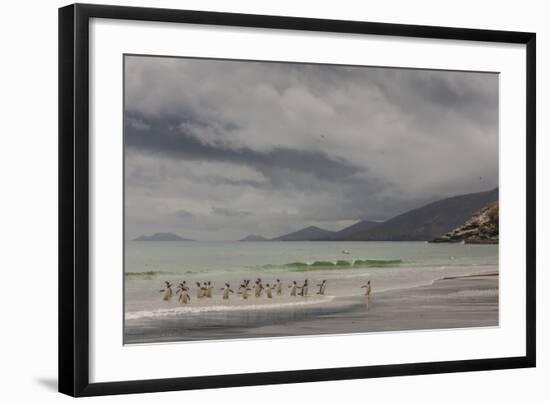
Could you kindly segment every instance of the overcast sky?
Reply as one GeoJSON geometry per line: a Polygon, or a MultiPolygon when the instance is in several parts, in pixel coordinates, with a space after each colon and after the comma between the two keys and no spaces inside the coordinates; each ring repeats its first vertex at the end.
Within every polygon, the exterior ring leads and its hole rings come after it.
{"type": "Polygon", "coordinates": [[[252,234],[276,236],[312,225],[327,229],[339,229],[362,219],[383,220],[433,200],[449,196],[492,189],[498,185],[498,74],[301,64],[125,56],[125,193],[126,231],[128,238],[163,231],[169,231],[197,240],[233,240],[252,234]]]}

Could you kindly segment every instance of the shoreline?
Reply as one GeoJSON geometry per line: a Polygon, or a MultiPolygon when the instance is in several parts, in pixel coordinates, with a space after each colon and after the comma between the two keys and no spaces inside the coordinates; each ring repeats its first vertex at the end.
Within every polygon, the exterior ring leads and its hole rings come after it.
{"type": "Polygon", "coordinates": [[[370,308],[366,308],[363,296],[340,297],[322,305],[285,310],[216,312],[190,317],[186,316],[147,319],[125,320],[124,344],[154,343],[176,341],[226,340],[233,339],[357,333],[499,326],[499,305],[498,301],[499,275],[498,271],[460,276],[451,276],[438,279],[431,284],[402,289],[374,292],[371,296],[370,308]]]}
{"type": "Polygon", "coordinates": [[[451,276],[446,276],[440,279],[434,281],[443,280],[447,280],[465,278],[486,277],[499,276],[498,270],[493,272],[480,273],[468,274],[470,275],[451,276]]]}

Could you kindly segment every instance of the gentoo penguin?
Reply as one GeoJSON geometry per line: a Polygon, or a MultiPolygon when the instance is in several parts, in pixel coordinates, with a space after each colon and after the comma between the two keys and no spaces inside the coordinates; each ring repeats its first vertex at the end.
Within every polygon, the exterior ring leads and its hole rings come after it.
{"type": "Polygon", "coordinates": [[[371,291],[371,284],[370,279],[367,284],[361,287],[361,288],[365,288],[365,300],[367,308],[369,308],[370,297],[371,291]]]}
{"type": "Polygon", "coordinates": [[[234,291],[230,289],[230,284],[228,283],[226,283],[224,288],[221,289],[222,293],[222,299],[226,300],[229,299],[229,294],[234,292],[234,291]]]}
{"type": "Polygon", "coordinates": [[[290,290],[290,296],[296,296],[297,290],[297,285],[296,281],[293,281],[293,284],[288,287],[292,290],[290,290]]]}
{"type": "Polygon", "coordinates": [[[261,280],[259,277],[255,283],[254,289],[254,293],[255,297],[260,297],[263,289],[264,289],[263,284],[262,286],[261,280]]]}
{"type": "Polygon", "coordinates": [[[206,286],[206,297],[211,298],[212,298],[212,293],[213,287],[210,281],[209,280],[206,286]]]}
{"type": "Polygon", "coordinates": [[[185,281],[178,285],[178,289],[175,294],[179,293],[179,295],[178,302],[182,304],[187,304],[189,300],[190,302],[190,297],[188,293],[189,289],[185,284],[185,281]]]}
{"type": "Polygon", "coordinates": [[[208,286],[207,282],[204,282],[201,288],[202,292],[202,297],[206,297],[207,296],[208,286]]]}
{"type": "Polygon", "coordinates": [[[302,287],[300,287],[301,289],[300,295],[303,296],[307,296],[308,294],[308,280],[306,279],[302,287]]]}
{"type": "Polygon", "coordinates": [[[248,287],[248,283],[249,281],[247,279],[247,284],[242,284],[240,287],[241,291],[239,291],[239,294],[242,294],[242,298],[245,300],[248,299],[248,291],[250,291],[250,287],[248,287]]]}
{"type": "Polygon", "coordinates": [[[202,288],[200,282],[196,282],[197,287],[197,291],[196,293],[197,299],[201,299],[202,298],[204,294],[203,293],[203,286],[202,288]]]}
{"type": "Polygon", "coordinates": [[[322,295],[324,295],[326,288],[326,280],[323,280],[321,284],[318,284],[316,285],[320,287],[318,292],[317,293],[317,294],[322,295]]]}
{"type": "Polygon", "coordinates": [[[282,283],[279,278],[278,280],[277,278],[275,286],[276,292],[277,295],[280,296],[282,295],[282,283]]]}
{"type": "Polygon", "coordinates": [[[272,298],[272,286],[271,288],[270,284],[266,284],[266,291],[265,289],[267,297],[268,298],[272,298]]]}
{"type": "Polygon", "coordinates": [[[172,284],[167,281],[165,281],[165,288],[160,290],[160,292],[164,292],[162,299],[162,300],[166,301],[170,301],[172,297],[173,293],[171,288],[172,284]]]}

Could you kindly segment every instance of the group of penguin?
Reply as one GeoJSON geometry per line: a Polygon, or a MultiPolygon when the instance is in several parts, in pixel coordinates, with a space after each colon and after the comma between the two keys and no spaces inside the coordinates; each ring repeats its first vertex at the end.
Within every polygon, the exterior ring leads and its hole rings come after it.
{"type": "MultiPolygon", "coordinates": [[[[279,278],[274,284],[263,284],[261,278],[258,278],[251,289],[249,280],[243,280],[237,293],[241,295],[244,300],[248,299],[250,295],[250,291],[254,290],[254,295],[257,299],[265,293],[268,298],[273,298],[273,291],[276,295],[281,296],[283,291],[283,284],[279,278]]],[[[213,291],[214,287],[210,281],[202,283],[196,282],[196,299],[208,298],[212,298],[213,291]]],[[[178,302],[182,304],[188,303],[191,299],[189,294],[190,288],[186,285],[186,281],[183,281],[177,285],[175,293],[178,297],[178,302]]],[[[307,278],[301,287],[294,280],[289,287],[290,291],[290,296],[307,296],[309,287],[307,278]]],[[[165,287],[159,291],[163,293],[162,300],[166,301],[170,301],[174,294],[172,288],[172,283],[165,281],[165,287]]],[[[221,288],[223,300],[228,300],[230,296],[234,292],[231,288],[229,283],[225,283],[225,287],[221,288]]],[[[326,290],[327,281],[323,280],[320,284],[316,284],[319,288],[317,295],[324,295],[326,290]]]]}
{"type": "MultiPolygon", "coordinates": [[[[281,296],[283,291],[283,285],[279,278],[273,285],[268,284],[263,285],[261,278],[258,278],[252,288],[250,286],[250,280],[245,280],[240,284],[238,294],[241,294],[243,300],[249,299],[249,292],[253,290],[256,298],[260,298],[265,291],[267,298],[273,298],[273,291],[277,296],[281,296]]],[[[202,283],[196,281],[196,296],[198,300],[205,298],[212,298],[213,291],[214,287],[210,281],[202,283]]],[[[190,289],[186,286],[186,281],[183,281],[177,285],[175,293],[178,297],[179,304],[187,304],[191,299],[189,293],[190,289]]],[[[290,289],[290,296],[308,296],[309,283],[306,278],[302,286],[299,286],[295,280],[288,288],[290,289]]],[[[165,287],[159,291],[163,293],[162,300],[166,301],[170,301],[174,294],[172,288],[172,283],[165,281],[165,287]]],[[[225,283],[225,287],[221,288],[223,300],[228,300],[230,296],[234,292],[230,287],[230,283],[225,283]]],[[[322,280],[321,284],[317,284],[318,289],[317,295],[325,295],[327,284],[327,280],[322,280]]],[[[367,301],[370,296],[371,290],[370,280],[367,285],[360,287],[366,289],[365,294],[367,301]]]]}

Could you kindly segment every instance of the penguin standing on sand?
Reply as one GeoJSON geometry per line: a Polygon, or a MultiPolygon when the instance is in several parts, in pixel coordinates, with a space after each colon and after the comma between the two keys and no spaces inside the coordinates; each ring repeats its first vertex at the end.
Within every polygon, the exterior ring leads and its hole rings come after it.
{"type": "Polygon", "coordinates": [[[172,284],[170,282],[166,281],[165,282],[165,288],[160,290],[160,292],[164,292],[162,299],[162,300],[166,301],[170,301],[172,297],[173,293],[171,288],[172,284]]]}
{"type": "Polygon", "coordinates": [[[371,290],[371,284],[370,279],[367,284],[361,287],[361,288],[365,288],[365,299],[367,310],[369,307],[371,290]]]}
{"type": "Polygon", "coordinates": [[[290,296],[296,296],[297,294],[297,285],[296,281],[293,281],[293,284],[288,287],[292,290],[290,290],[290,296]]]}
{"type": "Polygon", "coordinates": [[[306,278],[302,287],[300,287],[301,289],[300,295],[303,296],[307,296],[308,294],[308,281],[306,278]]]}
{"type": "Polygon", "coordinates": [[[213,287],[210,281],[209,280],[206,286],[206,297],[208,298],[212,298],[212,295],[213,287]]]}
{"type": "Polygon", "coordinates": [[[277,295],[280,296],[282,295],[282,283],[279,278],[278,280],[277,278],[275,286],[276,292],[277,295]]]}
{"type": "Polygon", "coordinates": [[[224,288],[221,289],[222,293],[222,299],[225,300],[229,299],[229,294],[235,292],[231,289],[230,288],[230,284],[228,283],[226,283],[224,288]]]}
{"type": "Polygon", "coordinates": [[[323,280],[321,284],[318,284],[316,285],[320,287],[318,292],[316,293],[319,295],[324,295],[326,288],[326,280],[323,280]]]}
{"type": "Polygon", "coordinates": [[[254,293],[255,297],[260,297],[263,289],[265,289],[264,288],[261,282],[261,278],[258,278],[256,282],[255,281],[254,291],[255,289],[254,293]]]}
{"type": "Polygon", "coordinates": [[[186,281],[184,281],[178,285],[178,290],[177,288],[176,294],[180,293],[179,294],[178,302],[181,304],[187,304],[190,300],[189,292],[188,294],[189,289],[186,285],[186,281]]]}
{"type": "Polygon", "coordinates": [[[270,284],[266,284],[266,288],[265,290],[267,297],[268,298],[272,298],[272,286],[271,288],[270,284]]]}

